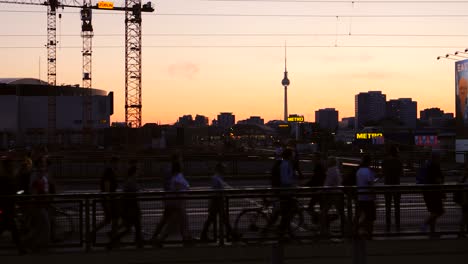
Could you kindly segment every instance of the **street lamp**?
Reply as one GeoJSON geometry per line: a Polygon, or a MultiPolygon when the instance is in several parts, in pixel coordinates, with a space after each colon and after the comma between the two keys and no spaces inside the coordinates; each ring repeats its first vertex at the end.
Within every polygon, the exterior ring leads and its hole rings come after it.
{"type": "Polygon", "coordinates": [[[449,57],[449,54],[448,54],[444,56],[439,56],[438,55],[437,60],[443,59],[456,60],[460,60],[456,58],[449,57]]]}
{"type": "Polygon", "coordinates": [[[466,52],[468,49],[465,49],[465,52],[461,51],[456,51],[454,54],[454,55],[465,58],[468,58],[467,55],[468,57],[468,53],[466,52]],[[462,55],[459,54],[464,54],[462,55]]]}

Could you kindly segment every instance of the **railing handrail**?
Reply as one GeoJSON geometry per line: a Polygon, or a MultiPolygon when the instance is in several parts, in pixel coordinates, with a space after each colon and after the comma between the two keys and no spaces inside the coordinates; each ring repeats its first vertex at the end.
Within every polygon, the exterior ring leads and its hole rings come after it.
{"type": "Polygon", "coordinates": [[[309,194],[318,192],[339,191],[346,193],[350,193],[360,191],[359,194],[368,193],[403,192],[419,192],[432,191],[436,190],[445,192],[468,191],[468,183],[447,183],[445,184],[412,184],[390,185],[380,185],[365,187],[352,186],[314,187],[288,187],[280,188],[258,187],[243,187],[220,190],[214,190],[210,189],[204,190],[170,191],[156,190],[133,192],[98,192],[76,193],[49,194],[33,195],[15,194],[17,195],[0,195],[0,199],[13,199],[18,200],[40,198],[88,199],[121,196],[135,196],[139,197],[152,196],[159,196],[162,198],[166,198],[182,196],[200,196],[207,197],[217,195],[246,194],[259,194],[279,192],[293,192],[297,194],[309,194]]]}

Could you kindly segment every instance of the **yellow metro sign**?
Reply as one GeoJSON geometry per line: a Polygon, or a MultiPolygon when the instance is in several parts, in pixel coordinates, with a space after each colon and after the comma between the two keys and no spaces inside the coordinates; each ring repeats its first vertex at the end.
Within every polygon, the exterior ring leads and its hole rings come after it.
{"type": "Polygon", "coordinates": [[[114,4],[113,2],[109,2],[102,1],[98,2],[98,5],[97,5],[99,9],[112,9],[114,8],[114,4]]]}
{"type": "Polygon", "coordinates": [[[289,116],[288,118],[288,122],[293,122],[295,123],[300,122],[304,122],[304,117],[302,116],[289,116]]]}
{"type": "Polygon", "coordinates": [[[356,135],[356,139],[366,139],[379,138],[383,137],[383,134],[381,133],[369,133],[366,132],[362,133],[357,133],[356,135]]]}

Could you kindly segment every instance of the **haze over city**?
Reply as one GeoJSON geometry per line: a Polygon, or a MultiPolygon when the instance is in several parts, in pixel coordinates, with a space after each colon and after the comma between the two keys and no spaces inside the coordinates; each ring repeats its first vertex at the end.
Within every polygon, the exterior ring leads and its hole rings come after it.
{"type": "MultiPolygon", "coordinates": [[[[162,0],[152,2],[156,12],[143,15],[143,77],[142,81],[143,111],[143,123],[175,123],[178,117],[187,114],[201,114],[213,119],[221,112],[232,112],[238,121],[256,115],[268,120],[283,118],[283,89],[281,85],[284,68],[284,43],[287,42],[288,70],[291,83],[288,90],[289,113],[305,115],[305,121],[314,121],[315,110],[332,106],[339,111],[340,118],[354,115],[354,96],[360,92],[378,90],[387,95],[387,99],[410,98],[418,102],[418,110],[436,106],[447,112],[454,112],[454,66],[451,60],[436,60],[436,57],[467,48],[463,44],[468,36],[468,30],[463,26],[468,18],[463,12],[468,2],[422,2],[378,1],[353,3],[349,1],[330,2],[298,1],[202,1],[162,0]]],[[[47,79],[46,56],[46,7],[6,4],[0,4],[0,22],[3,26],[0,30],[0,53],[4,62],[0,67],[1,77],[29,77],[47,79]]],[[[124,12],[94,10],[93,16],[94,33],[93,64],[93,87],[114,92],[115,97],[113,121],[124,121],[124,12]]],[[[81,84],[81,45],[79,8],[65,8],[58,23],[57,84],[81,84]]],[[[114,1],[115,6],[122,6],[124,1],[114,1]]]]}

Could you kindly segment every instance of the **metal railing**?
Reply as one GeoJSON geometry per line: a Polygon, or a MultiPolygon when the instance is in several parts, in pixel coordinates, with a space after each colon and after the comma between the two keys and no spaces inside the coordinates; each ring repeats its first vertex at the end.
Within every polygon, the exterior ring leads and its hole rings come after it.
{"type": "MultiPolygon", "coordinates": [[[[33,228],[41,228],[33,223],[34,210],[43,209],[47,211],[50,227],[47,247],[73,248],[88,251],[109,246],[112,225],[110,223],[97,230],[98,226],[105,220],[104,204],[111,204],[117,219],[121,225],[131,211],[136,214],[141,223],[141,241],[134,239],[137,228],[133,225],[126,236],[122,237],[115,246],[129,245],[150,246],[177,243],[209,243],[220,246],[232,243],[261,243],[283,239],[310,242],[333,239],[345,240],[355,238],[357,234],[356,224],[357,200],[358,195],[375,195],[376,210],[373,237],[380,238],[390,237],[411,238],[455,237],[460,231],[461,207],[453,201],[452,197],[454,192],[468,192],[468,186],[461,184],[433,185],[414,185],[376,186],[369,189],[359,189],[355,187],[313,188],[306,187],[285,189],[255,188],[232,189],[221,191],[155,192],[125,193],[101,193],[67,194],[32,196],[2,196],[0,201],[14,203],[16,207],[15,219],[21,235],[26,235],[33,228]],[[436,231],[430,234],[421,228],[425,218],[428,214],[423,193],[442,193],[444,212],[437,222],[436,231]],[[400,227],[395,229],[395,206],[386,207],[385,198],[390,195],[400,196],[400,227]],[[168,237],[164,240],[153,238],[156,227],[166,213],[169,220],[167,228],[168,237]],[[206,236],[202,236],[204,225],[209,215],[209,206],[217,206],[220,211],[206,236]],[[182,232],[171,232],[173,228],[186,228],[192,240],[188,241],[182,232]],[[290,219],[280,228],[285,206],[289,208],[288,212],[290,219]],[[319,211],[325,204],[339,204],[326,213],[319,211]],[[391,225],[389,230],[386,222],[387,212],[391,213],[391,225]],[[184,215],[188,221],[179,221],[184,215]],[[316,202],[310,205],[311,199],[316,202]]],[[[4,235],[0,240],[0,248],[10,249],[14,246],[4,235]]]]}

